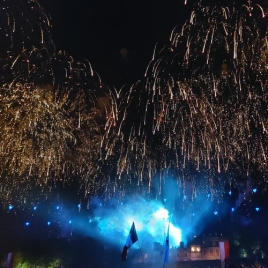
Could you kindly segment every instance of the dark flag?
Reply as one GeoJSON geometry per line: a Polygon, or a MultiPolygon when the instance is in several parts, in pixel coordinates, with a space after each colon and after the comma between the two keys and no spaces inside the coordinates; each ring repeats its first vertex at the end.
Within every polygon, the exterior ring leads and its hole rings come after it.
{"type": "Polygon", "coordinates": [[[122,260],[124,260],[125,261],[127,257],[127,251],[137,240],[138,242],[138,238],[135,227],[134,222],[133,222],[132,226],[124,247],[122,252],[121,255],[122,260]]]}

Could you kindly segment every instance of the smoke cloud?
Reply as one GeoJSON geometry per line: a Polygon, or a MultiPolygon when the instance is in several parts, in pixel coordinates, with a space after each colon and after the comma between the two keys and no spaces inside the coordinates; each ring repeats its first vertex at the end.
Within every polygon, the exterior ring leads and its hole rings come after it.
{"type": "Polygon", "coordinates": [[[174,180],[170,179],[165,181],[162,199],[156,200],[149,199],[142,196],[136,195],[125,197],[123,201],[112,199],[104,204],[102,199],[96,197],[91,200],[89,205],[90,211],[83,209],[74,215],[71,213],[65,218],[71,218],[72,230],[81,234],[112,243],[121,247],[123,246],[129,233],[133,221],[135,224],[139,240],[135,245],[139,248],[139,244],[148,248],[153,248],[154,241],[163,245],[165,240],[168,224],[170,224],[170,247],[178,247],[181,241],[186,243],[195,235],[201,234],[206,227],[224,216],[224,204],[219,204],[216,198],[212,199],[210,194],[199,194],[193,197],[193,193],[187,190],[184,194],[178,194],[178,186],[174,180]]]}

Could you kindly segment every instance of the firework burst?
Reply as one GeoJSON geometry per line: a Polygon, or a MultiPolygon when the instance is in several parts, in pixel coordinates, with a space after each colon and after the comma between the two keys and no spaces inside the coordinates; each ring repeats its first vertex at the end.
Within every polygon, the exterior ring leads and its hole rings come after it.
{"type": "Polygon", "coordinates": [[[1,8],[1,40],[4,44],[0,56],[1,65],[0,100],[1,142],[0,154],[1,162],[0,171],[1,175],[1,197],[7,200],[12,198],[19,202],[24,202],[25,196],[38,186],[42,192],[51,192],[51,181],[61,181],[68,184],[75,177],[84,187],[86,193],[95,194],[100,184],[95,175],[98,170],[98,161],[100,153],[101,133],[102,125],[105,120],[106,112],[110,112],[109,90],[104,86],[98,73],[94,72],[88,60],[76,61],[64,51],[56,52],[50,33],[50,20],[37,1],[7,1],[1,8]]]}
{"type": "MultiPolygon", "coordinates": [[[[237,172],[242,176],[247,176],[253,169],[265,170],[267,166],[267,132],[268,128],[267,99],[267,26],[266,9],[259,4],[245,1],[240,1],[212,3],[200,0],[194,7],[189,20],[185,22],[181,29],[175,27],[171,34],[169,43],[164,47],[160,49],[156,47],[151,60],[146,70],[144,81],[133,85],[126,97],[119,98],[117,106],[124,107],[118,113],[116,122],[111,122],[107,129],[107,136],[117,135],[117,142],[113,139],[108,139],[106,155],[111,155],[112,147],[118,164],[117,173],[119,179],[124,174],[134,173],[142,183],[150,188],[154,185],[153,178],[163,176],[153,176],[161,172],[177,173],[176,177],[180,177],[183,185],[185,180],[191,179],[196,182],[202,172],[207,179],[207,183],[214,191],[218,186],[217,181],[221,180],[223,172],[228,172],[230,178],[237,172]]],[[[127,175],[126,181],[130,179],[127,175]]]]}

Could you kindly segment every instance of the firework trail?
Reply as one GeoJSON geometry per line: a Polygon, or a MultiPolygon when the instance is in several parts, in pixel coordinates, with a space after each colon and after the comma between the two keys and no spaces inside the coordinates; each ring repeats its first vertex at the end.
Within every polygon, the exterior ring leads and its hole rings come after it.
{"type": "Polygon", "coordinates": [[[24,49],[35,46],[39,48],[43,46],[49,47],[50,46],[54,47],[54,45],[50,31],[52,27],[51,23],[51,19],[49,15],[45,13],[41,5],[35,0],[26,1],[22,0],[16,1],[12,0],[10,1],[2,1],[0,6],[1,14],[1,21],[0,19],[1,27],[0,33],[1,39],[1,52],[6,54],[7,50],[15,52],[19,52],[24,49]]]}
{"type": "Polygon", "coordinates": [[[20,2],[6,2],[1,7],[1,39],[4,45],[1,51],[1,137],[1,188],[7,200],[16,184],[20,181],[27,182],[34,178],[37,185],[46,185],[49,180],[59,178],[67,182],[71,176],[77,176],[86,195],[104,194],[108,199],[118,194],[120,199],[129,193],[152,192],[162,194],[167,175],[176,180],[182,196],[191,195],[192,199],[200,193],[206,193],[219,197],[223,195],[225,184],[223,179],[227,170],[232,177],[238,169],[244,175],[256,168],[263,171],[266,167],[267,147],[267,40],[265,8],[261,5],[253,2],[236,1],[229,5],[225,0],[215,4],[204,0],[195,4],[189,20],[181,28],[175,27],[171,34],[169,43],[163,48],[155,48],[152,59],[147,67],[143,81],[139,81],[126,92],[126,86],[119,90],[107,88],[88,61],[76,61],[64,51],[56,52],[50,33],[50,19],[36,1],[20,2]],[[106,132],[102,136],[102,124],[106,132]],[[19,20],[21,27],[15,26],[19,20]]]}
{"type": "Polygon", "coordinates": [[[196,186],[200,173],[204,173],[211,191],[216,191],[224,173],[229,172],[230,178],[237,173],[241,176],[246,176],[255,169],[263,170],[267,169],[267,135],[268,125],[267,102],[267,59],[268,55],[266,6],[252,1],[221,1],[217,4],[208,0],[195,3],[189,19],[181,28],[174,27],[168,44],[162,48],[155,47],[152,59],[146,70],[144,80],[132,86],[127,95],[116,99],[113,105],[120,108],[111,121],[107,120],[106,133],[107,141],[104,146],[104,158],[110,157],[117,160],[117,179],[113,182],[119,188],[132,182],[132,173],[136,178],[135,183],[145,185],[150,189],[157,181],[161,185],[164,179],[164,173],[175,174],[182,186],[189,180],[193,181],[193,192],[201,190],[196,186]]]}
{"type": "Polygon", "coordinates": [[[0,83],[11,82],[14,78],[21,80],[26,80],[30,71],[36,72],[33,65],[43,65],[45,70],[49,61],[49,56],[53,51],[55,49],[51,34],[51,19],[36,0],[26,1],[22,0],[18,1],[11,0],[13,1],[2,1],[0,8],[1,19],[0,20],[0,38],[1,42],[0,55],[0,62],[1,66],[0,75],[0,83]],[[30,67],[30,59],[32,64],[30,67]]]}
{"type": "Polygon", "coordinates": [[[45,14],[42,8],[37,1],[4,1],[0,7],[1,14],[0,37],[1,42],[0,61],[1,66],[0,75],[0,121],[1,126],[0,157],[1,161],[0,170],[1,179],[0,184],[1,198],[8,200],[14,199],[19,202],[25,202],[32,190],[37,187],[44,193],[51,192],[51,181],[59,180],[67,183],[74,177],[78,178],[86,194],[95,195],[102,182],[97,180],[98,162],[100,151],[102,125],[105,121],[106,112],[110,114],[110,91],[103,83],[99,75],[93,70],[89,60],[76,61],[64,51],[56,52],[50,32],[51,24],[49,16],[45,14]]]}

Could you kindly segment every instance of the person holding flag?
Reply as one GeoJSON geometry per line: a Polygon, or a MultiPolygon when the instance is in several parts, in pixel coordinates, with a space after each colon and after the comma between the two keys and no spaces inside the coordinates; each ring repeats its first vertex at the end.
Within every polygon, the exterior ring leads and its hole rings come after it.
{"type": "Polygon", "coordinates": [[[138,241],[138,237],[136,231],[134,221],[130,230],[130,232],[126,241],[125,245],[121,254],[121,258],[124,262],[127,258],[127,252],[130,247],[137,241],[138,241]]]}

